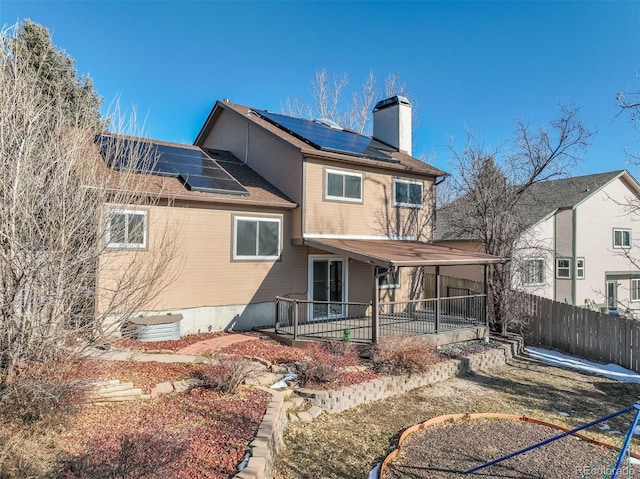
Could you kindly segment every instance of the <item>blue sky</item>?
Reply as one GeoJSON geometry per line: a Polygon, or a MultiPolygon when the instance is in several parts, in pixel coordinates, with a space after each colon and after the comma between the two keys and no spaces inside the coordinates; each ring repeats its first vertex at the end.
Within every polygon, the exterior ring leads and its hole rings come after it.
{"type": "Polygon", "coordinates": [[[627,89],[640,90],[640,1],[435,2],[346,2],[84,1],[22,1],[0,0],[0,24],[10,25],[27,17],[50,28],[55,44],[76,59],[77,71],[90,74],[106,105],[118,94],[122,106],[136,105],[139,117],[145,119],[145,136],[191,144],[216,99],[228,98],[233,102],[280,112],[287,97],[307,97],[311,79],[321,67],[337,74],[349,73],[351,88],[359,88],[369,71],[375,72],[381,89],[384,77],[397,72],[421,106],[413,154],[447,170],[450,142],[461,148],[467,127],[489,147],[498,146],[514,132],[514,119],[525,119],[533,126],[556,117],[560,103],[576,103],[584,123],[597,133],[576,175],[625,168],[640,177],[627,163],[624,148],[639,150],[638,134],[625,117],[616,118],[616,92],[627,89]]]}

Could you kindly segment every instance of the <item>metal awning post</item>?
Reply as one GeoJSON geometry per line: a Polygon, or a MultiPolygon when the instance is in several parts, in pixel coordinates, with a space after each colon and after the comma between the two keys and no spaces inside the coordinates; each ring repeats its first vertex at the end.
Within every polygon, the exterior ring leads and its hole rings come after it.
{"type": "Polygon", "coordinates": [[[376,270],[374,266],[373,271],[374,271],[372,289],[372,311],[371,315],[372,319],[371,328],[372,328],[371,335],[372,343],[375,344],[378,342],[379,332],[379,328],[378,307],[379,303],[378,290],[378,279],[380,275],[375,273],[376,270]]]}
{"type": "Polygon", "coordinates": [[[294,300],[294,313],[293,324],[294,328],[293,329],[293,339],[296,340],[298,339],[298,335],[299,313],[299,304],[297,300],[294,300]]]}
{"type": "Polygon", "coordinates": [[[484,326],[488,326],[489,311],[488,294],[488,266],[486,263],[484,266],[484,282],[483,286],[484,300],[484,326]]]}
{"type": "Polygon", "coordinates": [[[374,266],[373,284],[372,287],[372,331],[371,335],[372,339],[372,343],[375,344],[378,342],[380,336],[379,325],[379,290],[378,286],[379,282],[379,278],[388,275],[391,267],[386,269],[378,274],[375,273],[376,269],[374,266]]]}
{"type": "Polygon", "coordinates": [[[440,266],[435,266],[436,286],[436,291],[435,314],[435,333],[437,334],[440,328],[441,310],[441,306],[440,299],[441,293],[440,270],[440,266]]]}

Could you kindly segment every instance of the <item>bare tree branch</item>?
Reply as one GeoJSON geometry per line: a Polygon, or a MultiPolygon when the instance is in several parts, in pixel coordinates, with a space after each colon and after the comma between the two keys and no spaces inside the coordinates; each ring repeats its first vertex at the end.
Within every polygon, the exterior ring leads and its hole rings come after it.
{"type": "MultiPolygon", "coordinates": [[[[171,279],[170,265],[177,252],[177,235],[169,228],[159,224],[152,248],[123,251],[109,249],[107,219],[111,208],[125,205],[129,208],[152,208],[160,204],[160,197],[145,182],[160,180],[136,173],[138,167],[155,161],[151,152],[140,148],[123,152],[127,158],[126,164],[118,171],[107,168],[94,141],[95,132],[86,129],[86,118],[94,125],[95,95],[74,98],[73,108],[76,114],[71,115],[61,89],[43,88],[42,71],[32,68],[36,61],[29,57],[29,50],[21,50],[19,56],[11,48],[18,26],[0,33],[0,178],[0,389],[11,382],[24,364],[57,358],[76,359],[83,348],[99,340],[102,333],[116,328],[132,314],[145,308],[171,279]]],[[[113,148],[123,148],[122,142],[115,142],[113,148]]],[[[123,124],[116,118],[112,125],[123,124]]]]}
{"type": "Polygon", "coordinates": [[[447,218],[447,237],[479,240],[488,254],[511,259],[511,263],[490,266],[489,288],[493,327],[505,333],[510,321],[514,320],[513,288],[517,286],[515,278],[524,271],[525,266],[519,262],[519,250],[537,251],[542,247],[531,241],[524,241],[530,226],[527,208],[523,201],[531,186],[539,182],[569,175],[579,161],[579,155],[588,146],[592,133],[586,129],[577,116],[577,110],[574,106],[561,107],[559,116],[546,127],[542,126],[533,132],[523,121],[518,121],[511,148],[488,150],[478,143],[470,133],[463,151],[458,151],[452,147],[452,168],[454,173],[449,181],[449,188],[459,196],[444,207],[441,214],[447,218]]]}

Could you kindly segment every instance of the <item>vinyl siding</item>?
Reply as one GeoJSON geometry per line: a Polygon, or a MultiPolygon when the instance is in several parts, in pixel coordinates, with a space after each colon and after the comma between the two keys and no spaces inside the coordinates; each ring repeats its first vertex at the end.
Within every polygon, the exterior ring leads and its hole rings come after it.
{"type": "Polygon", "coordinates": [[[423,226],[421,240],[430,239],[432,230],[433,196],[433,179],[400,174],[399,178],[412,179],[423,182],[423,194],[426,200],[423,208],[418,210],[393,206],[393,183],[394,175],[374,169],[308,159],[305,166],[305,180],[306,190],[304,200],[304,234],[309,235],[376,236],[383,237],[398,237],[415,236],[415,225],[423,226]],[[325,199],[325,169],[363,174],[362,195],[362,202],[353,202],[325,199]],[[414,222],[409,215],[418,216],[414,222]]]}
{"type": "Polygon", "coordinates": [[[371,301],[372,297],[373,266],[359,261],[349,261],[349,268],[348,289],[349,301],[367,303],[371,301]]]}
{"type": "MultiPolygon", "coordinates": [[[[589,198],[577,207],[576,257],[585,257],[585,279],[576,281],[577,301],[580,305],[588,298],[599,304],[604,304],[605,272],[638,272],[632,262],[621,254],[623,250],[613,249],[613,228],[626,228],[631,230],[632,247],[630,251],[631,257],[636,258],[640,257],[638,246],[640,227],[627,213],[624,206],[633,198],[633,193],[622,179],[617,179],[589,198]]],[[[640,309],[640,303],[630,303],[630,276],[618,275],[618,300],[625,308],[640,309]]]]}
{"type": "MultiPolygon", "coordinates": [[[[557,212],[555,216],[555,250],[556,258],[567,258],[571,259],[571,278],[575,277],[575,260],[573,257],[573,209],[565,209],[557,212]]],[[[555,300],[561,302],[572,303],[572,285],[573,279],[559,278],[555,277],[555,300]]],[[[555,262],[554,264],[554,277],[555,275],[555,262]]]]}
{"type": "Polygon", "coordinates": [[[148,251],[131,253],[110,252],[103,257],[101,282],[107,287],[110,270],[120,269],[136,255],[141,258],[162,254],[158,249],[158,241],[166,231],[178,240],[178,253],[171,264],[171,270],[175,277],[171,283],[146,309],[155,311],[212,306],[256,303],[274,300],[277,295],[304,295],[304,289],[299,286],[306,284],[306,248],[292,246],[288,232],[291,228],[291,211],[268,210],[260,211],[222,207],[208,208],[187,204],[169,207],[156,206],[148,208],[149,214],[148,236],[150,245],[148,251]],[[233,260],[233,234],[234,216],[280,218],[282,222],[281,240],[282,250],[280,260],[233,260]]]}
{"type": "MultiPolygon", "coordinates": [[[[234,112],[222,110],[220,116],[217,120],[209,135],[203,142],[203,146],[213,148],[230,151],[292,200],[299,205],[302,203],[302,156],[298,150],[234,112]]],[[[301,237],[301,212],[299,207],[292,214],[291,220],[292,224],[291,229],[292,237],[297,238],[301,237]]]]}
{"type": "Polygon", "coordinates": [[[543,259],[545,266],[545,283],[542,285],[524,285],[522,277],[518,276],[513,280],[515,285],[522,288],[526,292],[551,299],[554,297],[555,279],[555,251],[554,228],[556,218],[552,216],[529,229],[523,236],[519,243],[517,248],[518,254],[517,259],[522,269],[523,263],[526,259],[543,259]]]}
{"type": "MultiPolygon", "coordinates": [[[[484,267],[476,265],[463,265],[459,266],[453,266],[441,267],[440,274],[460,278],[467,278],[475,281],[484,282],[484,267]]],[[[483,253],[485,252],[484,246],[479,241],[439,241],[435,243],[442,246],[468,251],[483,253]]],[[[434,274],[434,270],[430,270],[429,272],[434,274]]]]}

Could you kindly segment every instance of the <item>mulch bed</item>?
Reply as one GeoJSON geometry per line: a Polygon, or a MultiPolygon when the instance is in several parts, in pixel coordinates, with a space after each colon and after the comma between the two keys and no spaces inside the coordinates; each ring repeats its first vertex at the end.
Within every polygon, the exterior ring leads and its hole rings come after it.
{"type": "MultiPolygon", "coordinates": [[[[409,478],[423,478],[436,479],[470,477],[495,477],[560,479],[588,477],[611,477],[611,473],[606,474],[609,467],[614,468],[617,453],[583,440],[569,436],[467,475],[462,475],[465,471],[562,433],[562,431],[545,426],[509,419],[462,419],[429,426],[408,436],[401,446],[399,455],[389,463],[384,479],[409,478]]],[[[618,477],[640,477],[640,466],[632,465],[630,469],[626,460],[618,477]]],[[[617,439],[622,443],[622,434],[617,439]]]]}
{"type": "MultiPolygon", "coordinates": [[[[166,395],[150,401],[136,401],[81,408],[60,439],[69,451],[57,469],[61,477],[75,478],[98,477],[120,477],[115,471],[131,471],[126,477],[141,477],[157,479],[226,479],[234,475],[246,452],[246,446],[254,437],[262,419],[271,394],[251,388],[242,388],[231,396],[200,388],[183,393],[166,395]]],[[[165,377],[172,377],[172,365],[162,365],[166,368],[165,377]]]]}
{"type": "Polygon", "coordinates": [[[124,349],[133,351],[150,352],[176,352],[195,343],[229,334],[224,332],[208,332],[202,333],[186,335],[177,340],[155,341],[143,341],[127,338],[114,338],[110,339],[110,346],[114,349],[124,349]]]}

